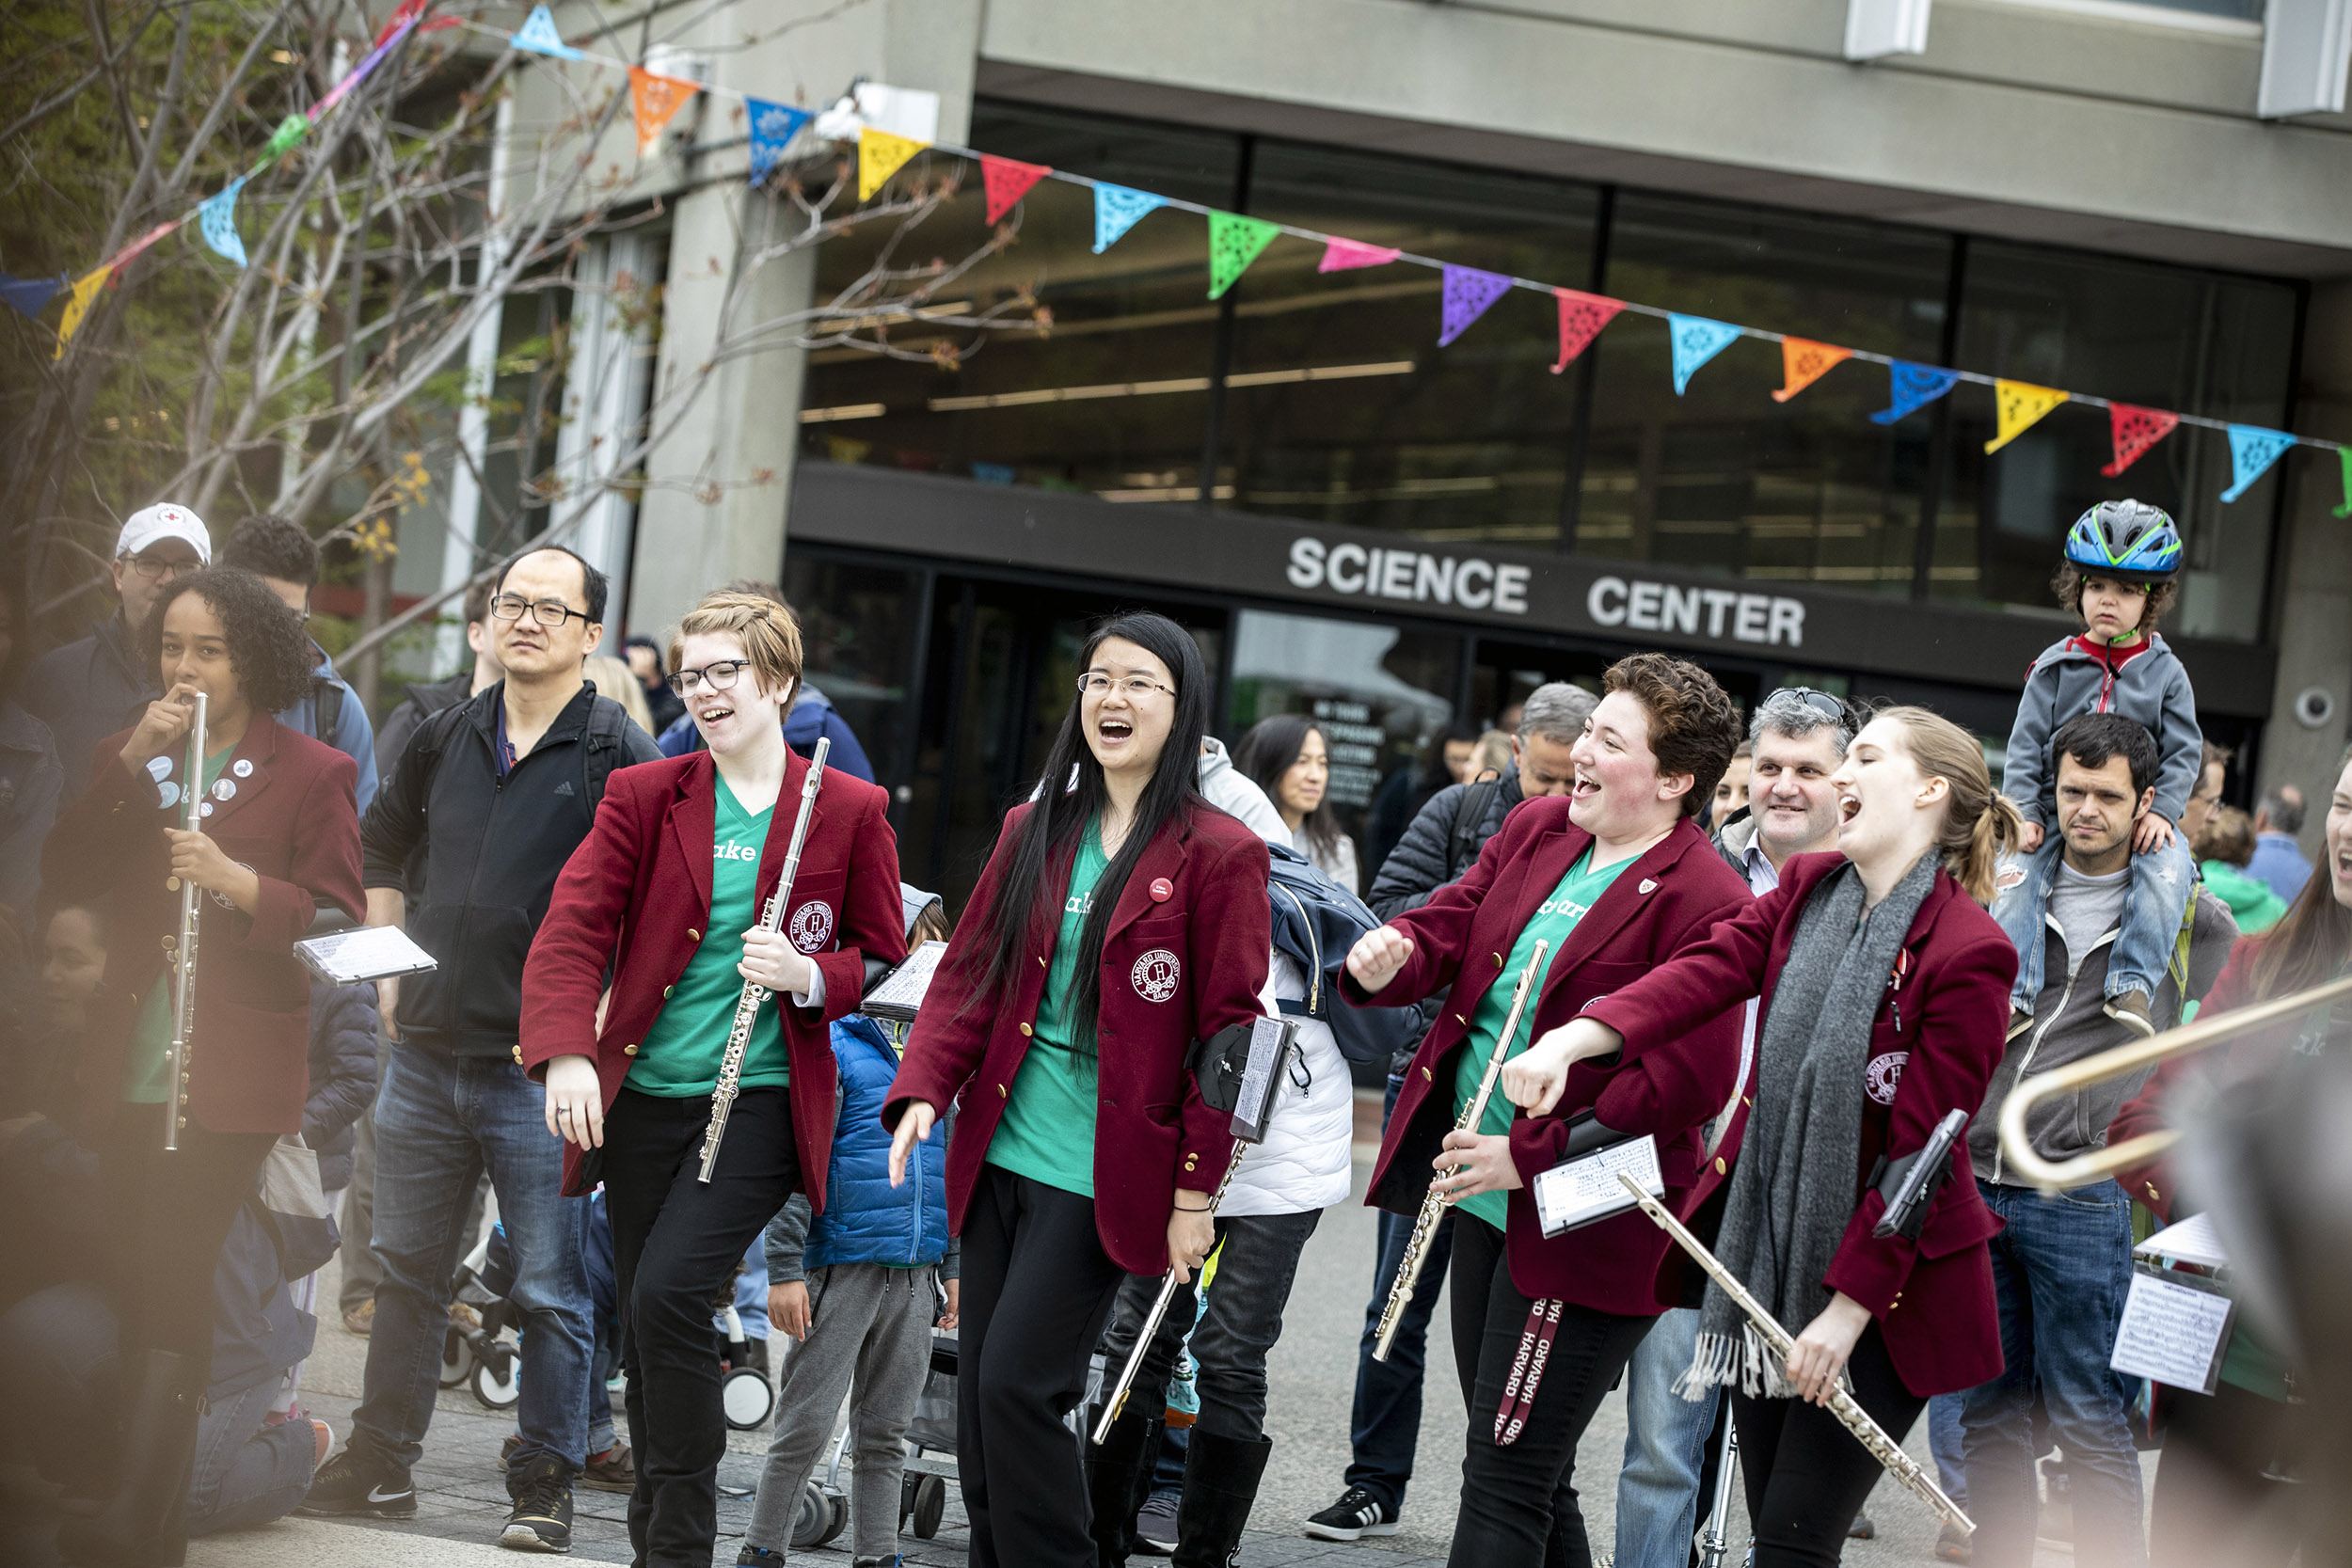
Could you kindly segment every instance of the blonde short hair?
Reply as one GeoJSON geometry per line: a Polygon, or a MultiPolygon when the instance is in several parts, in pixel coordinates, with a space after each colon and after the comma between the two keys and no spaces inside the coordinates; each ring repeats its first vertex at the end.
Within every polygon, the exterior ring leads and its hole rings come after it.
{"type": "Polygon", "coordinates": [[[682,618],[669,643],[669,664],[676,670],[685,638],[711,634],[734,635],[741,643],[754,673],[764,689],[782,695],[797,688],[803,670],[803,642],[792,610],[779,601],[760,594],[723,588],[707,594],[682,618]]]}

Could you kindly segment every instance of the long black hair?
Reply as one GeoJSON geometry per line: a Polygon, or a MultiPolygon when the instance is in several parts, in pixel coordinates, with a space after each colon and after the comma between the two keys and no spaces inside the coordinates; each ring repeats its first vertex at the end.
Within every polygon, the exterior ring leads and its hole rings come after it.
{"type": "MultiPolygon", "coordinates": [[[[1301,754],[1308,735],[1322,733],[1319,725],[1305,716],[1285,713],[1262,720],[1240,738],[1232,760],[1235,768],[1262,788],[1279,813],[1283,809],[1279,790],[1281,780],[1301,754]]],[[[1314,857],[1329,857],[1335,850],[1341,834],[1327,784],[1325,795],[1301,822],[1314,857]]],[[[1328,736],[1324,736],[1327,754],[1328,736]]]]}
{"type": "MultiPolygon", "coordinates": [[[[1106,930],[1123,887],[1146,848],[1171,823],[1184,832],[1194,811],[1206,806],[1198,787],[1199,762],[1212,699],[1206,665],[1190,634],[1164,615],[1140,611],[1114,614],[1090,629],[1078,665],[1081,673],[1090,668],[1103,643],[1116,637],[1154,655],[1170,671],[1176,689],[1172,724],[1152,778],[1143,791],[1125,838],[1094,890],[1092,907],[1083,927],[1070,1012],[1091,1035],[1099,1003],[1101,957],[1106,930]]],[[[1104,775],[1083,732],[1083,696],[1073,691],[1070,707],[1048,752],[1038,798],[1021,827],[989,909],[986,962],[975,998],[1005,996],[1028,955],[1047,911],[1059,910],[1062,882],[1055,877],[1056,866],[1073,866],[1080,835],[1107,804],[1104,775]]]]}

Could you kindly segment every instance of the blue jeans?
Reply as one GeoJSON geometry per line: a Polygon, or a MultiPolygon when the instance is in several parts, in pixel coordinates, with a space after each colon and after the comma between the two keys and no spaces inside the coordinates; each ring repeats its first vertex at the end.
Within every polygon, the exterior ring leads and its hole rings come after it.
{"type": "Polygon", "coordinates": [[[1931,1450],[1937,1468],[1939,1484],[1953,1501],[1964,1509],[1967,1498],[1963,1413],[1967,1396],[1964,1391],[1935,1396],[1930,1400],[1929,1412],[1931,1450]]]}
{"type": "Polygon", "coordinates": [[[1969,1506],[1979,1527],[1973,1544],[1978,1568],[2031,1568],[2039,1507],[2030,1411],[2038,1388],[2047,1409],[2052,1438],[2066,1455],[2073,1497],[2074,1550],[2079,1568],[2138,1568],[2145,1563],[2141,1471],[2129,1429],[2124,1386],[2108,1365],[2132,1273],[2130,1202],[2112,1180],[2042,1197],[2028,1189],[1979,1181],[1980,1194],[2007,1227],[1990,1243],[2005,1367],[2000,1376],[1966,1393],[1963,1416],[1969,1506]]]}
{"type": "Polygon", "coordinates": [[[453,1273],[470,1239],[461,1227],[473,1189],[486,1168],[516,1270],[510,1300],[522,1318],[519,1418],[523,1445],[508,1463],[513,1475],[549,1454],[576,1472],[585,1462],[587,1394],[594,1343],[589,1287],[583,1263],[587,1203],[562,1196],[562,1146],[545,1129],[543,1090],[508,1059],[446,1056],[405,1043],[390,1054],[375,1110],[377,1168],[372,1248],[382,1272],[361,1402],[354,1416],[353,1444],[404,1467],[417,1463],[433,1412],[453,1273]]]}
{"type": "Polygon", "coordinates": [[[262,1419],[278,1395],[278,1379],[273,1378],[218,1402],[208,1403],[198,1427],[198,1445],[189,1485],[187,1529],[191,1536],[258,1528],[286,1516],[302,1501],[311,1483],[316,1452],[314,1429],[307,1418],[265,1426],[262,1419]]]}
{"type": "Polygon", "coordinates": [[[1695,1308],[1677,1308],[1661,1315],[1634,1352],[1626,1370],[1628,1435],[1617,1482],[1614,1560],[1618,1568],[1682,1568],[1689,1559],[1700,1506],[1698,1491],[1707,1440],[1713,1427],[1720,1389],[1710,1389],[1702,1401],[1689,1402],[1674,1391],[1673,1384],[1692,1365],[1703,1314],[1695,1308]]]}
{"type": "MultiPolygon", "coordinates": [[[[2130,881],[2122,925],[2106,967],[2105,995],[2110,999],[2137,989],[2153,1000],[2173,955],[2197,877],[2194,859],[2178,834],[2169,846],[2148,855],[2134,854],[2130,861],[2130,881]]],[[[2026,860],[2026,879],[1995,900],[1992,912],[2019,953],[2019,973],[2012,993],[2012,1006],[2030,1014],[2044,984],[2047,899],[2059,862],[2064,840],[2054,829],[2039,850],[2026,860]]]]}
{"type": "MultiPolygon", "coordinates": [[[[1352,1459],[1345,1474],[1346,1484],[1362,1486],[1398,1512],[1414,1465],[1422,1411],[1427,1330],[1449,1267],[1454,1215],[1447,1212],[1436,1229],[1419,1285],[1403,1310],[1390,1358],[1385,1364],[1374,1359],[1379,1317],[1401,1264],[1414,1224],[1413,1218],[1383,1212],[1377,1216],[1378,1248],[1374,1285],[1360,1343],[1351,1420],[1352,1459]]],[[[1383,1117],[1384,1132],[1404,1080],[1392,1074],[1388,1081],[1383,1117]]]]}

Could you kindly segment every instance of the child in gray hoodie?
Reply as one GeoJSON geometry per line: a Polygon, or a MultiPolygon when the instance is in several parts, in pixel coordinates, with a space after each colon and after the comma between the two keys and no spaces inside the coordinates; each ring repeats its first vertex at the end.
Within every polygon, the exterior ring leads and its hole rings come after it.
{"type": "Polygon", "coordinates": [[[2198,878],[2194,859],[2176,824],[2200,778],[2203,744],[2187,672],[2153,628],[2174,595],[2184,550],[2174,523],[2161,509],[2129,499],[2099,503],[2082,515],[2068,531],[2064,558],[2053,584],[2061,603],[2083,619],[2085,630],[2044,650],[2028,673],[2010,736],[2002,788],[2025,817],[2025,863],[2005,870],[1993,912],[2019,949],[2011,1035],[2028,1019],[2042,985],[2043,925],[2049,889],[2060,858],[2050,740],[2063,724],[2083,713],[2112,712],[2140,722],[2155,740],[2160,763],[2152,805],[2135,832],[2126,911],[2106,978],[2106,1012],[2144,1036],[2155,1030],[2150,1004],[2173,954],[2198,878]]]}

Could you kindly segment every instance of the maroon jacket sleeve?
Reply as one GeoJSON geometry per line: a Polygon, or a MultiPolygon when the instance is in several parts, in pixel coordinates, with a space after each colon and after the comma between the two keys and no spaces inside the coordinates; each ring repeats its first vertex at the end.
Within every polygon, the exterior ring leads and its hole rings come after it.
{"type": "Polygon", "coordinates": [[[302,798],[290,817],[293,849],[288,880],[257,874],[261,896],[249,919],[236,920],[238,944],[257,951],[285,953],[309,933],[320,900],[331,902],[356,920],[364,914],[365,895],[361,886],[361,850],[356,802],[357,762],[342,752],[323,745],[316,748],[326,755],[310,773],[302,798]]]}
{"type": "Polygon", "coordinates": [[[1426,902],[1385,923],[1412,942],[1414,949],[1391,981],[1376,993],[1367,992],[1346,968],[1342,969],[1341,990],[1345,999],[1355,1006],[1405,1006],[1447,990],[1457,977],[1470,927],[1498,874],[1525,837],[1523,828],[1529,818],[1522,815],[1517,823],[1507,816],[1503,827],[1487,839],[1472,866],[1455,880],[1440,886],[1426,902]]]}
{"type": "MultiPolygon", "coordinates": [[[[1787,881],[1761,897],[1731,908],[1710,926],[1699,926],[1674,957],[1637,981],[1588,1005],[1583,1013],[1622,1035],[1629,1053],[1678,1037],[1761,992],[1774,934],[1795,892],[1787,881]]],[[[1729,1098],[1728,1083],[1708,1115],[1729,1098]]],[[[1597,1109],[1601,1121],[1613,1128],[1620,1124],[1597,1109]]]]}
{"type": "Polygon", "coordinates": [[[614,958],[642,857],[658,851],[645,844],[646,814],[641,810],[629,771],[622,768],[612,775],[588,834],[568,858],[530,949],[523,976],[519,1039],[523,1066],[532,1078],[543,1077],[545,1065],[558,1055],[597,1056],[596,1011],[607,972],[614,958]]]}
{"type": "MultiPolygon", "coordinates": [[[[1938,959],[1925,980],[1916,1027],[1891,1107],[1886,1153],[1890,1161],[1920,1150],[1940,1118],[1956,1107],[1974,1117],[2004,1053],[2010,995],[2018,964],[2014,948],[1987,921],[1987,933],[1938,959]]],[[[1884,1198],[1874,1189],[1866,1192],[1849,1225],[1824,1282],[1883,1319],[1899,1294],[1931,1235],[1916,1242],[1899,1236],[1877,1238],[1870,1232],[1884,1213],[1884,1198]]],[[[1965,1145],[1955,1149],[1955,1180],[1966,1180],[1965,1145]]]]}
{"type": "Polygon", "coordinates": [[[905,929],[895,834],[883,815],[888,794],[876,787],[861,790],[861,807],[851,829],[851,847],[837,948],[813,956],[815,965],[824,977],[822,1010],[800,1009],[802,1018],[813,1023],[828,1023],[850,1015],[858,1008],[866,980],[865,963],[868,958],[895,965],[906,958],[905,929]]]}
{"type": "Polygon", "coordinates": [[[134,772],[123,766],[119,755],[126,736],[119,733],[98,744],[83,792],[60,813],[42,847],[42,888],[51,899],[96,897],[112,888],[147,842],[137,829],[158,832],[161,797],[152,779],[145,771],[134,772]]]}
{"type": "Polygon", "coordinates": [[[995,845],[952,936],[932,986],[910,1030],[900,1064],[881,1114],[883,1126],[894,1130],[909,1101],[925,1101],[943,1117],[976,1071],[986,1052],[996,1010],[974,994],[987,963],[988,914],[1026,815],[1033,808],[1025,803],[1008,812],[995,845]]]}
{"type": "MultiPolygon", "coordinates": [[[[1205,949],[1209,961],[1191,965],[1194,1025],[1204,1041],[1234,1024],[1249,1024],[1263,1015],[1260,995],[1265,984],[1271,958],[1271,909],[1268,894],[1269,856],[1263,842],[1253,834],[1238,839],[1205,874],[1190,912],[1192,947],[1197,956],[1205,949]]],[[[1202,1099],[1193,1073],[1184,1072],[1182,1154],[1196,1157],[1178,1161],[1175,1179],[1178,1188],[1213,1193],[1223,1178],[1233,1146],[1231,1116],[1211,1109],[1202,1099]]]]}

